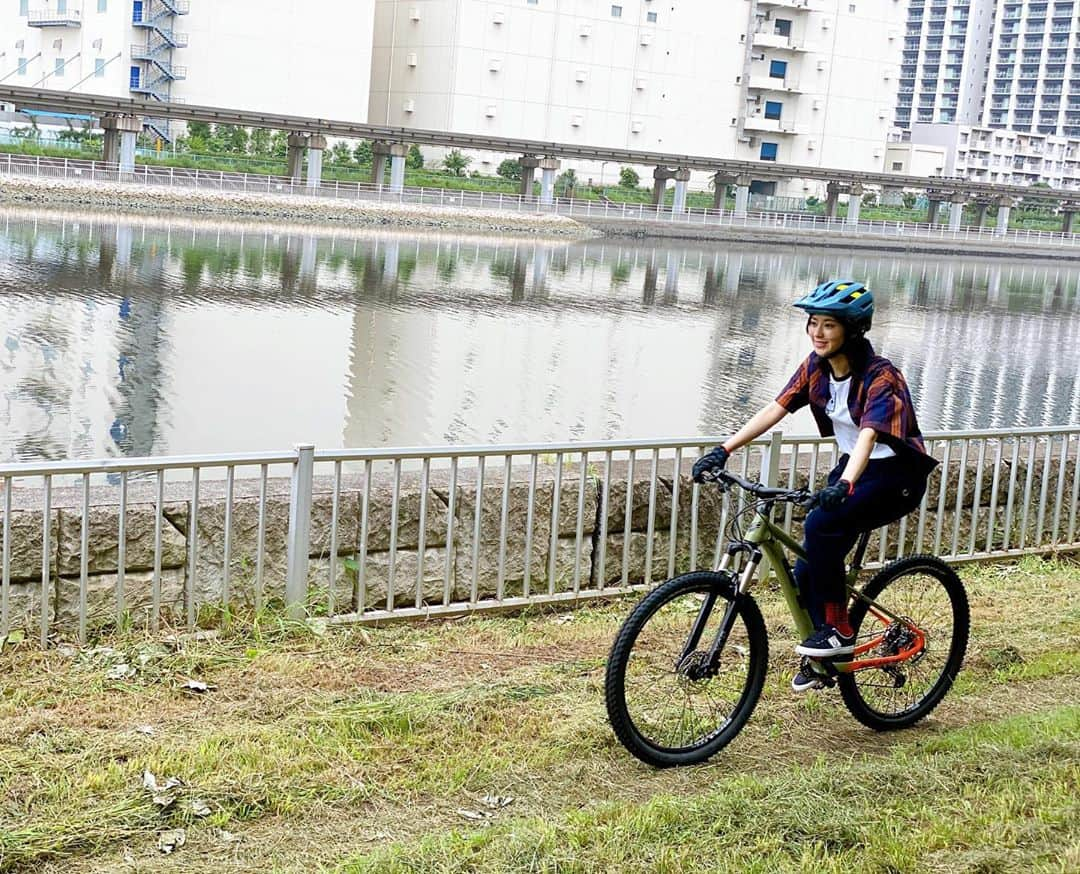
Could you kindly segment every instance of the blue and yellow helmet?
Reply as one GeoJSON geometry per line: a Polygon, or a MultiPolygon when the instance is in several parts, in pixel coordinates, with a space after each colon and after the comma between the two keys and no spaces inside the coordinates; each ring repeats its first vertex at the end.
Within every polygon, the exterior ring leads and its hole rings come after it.
{"type": "Polygon", "coordinates": [[[830,315],[842,322],[851,332],[864,333],[871,328],[874,306],[873,294],[864,284],[850,279],[824,281],[809,293],[794,302],[793,306],[802,309],[809,315],[830,315]]]}

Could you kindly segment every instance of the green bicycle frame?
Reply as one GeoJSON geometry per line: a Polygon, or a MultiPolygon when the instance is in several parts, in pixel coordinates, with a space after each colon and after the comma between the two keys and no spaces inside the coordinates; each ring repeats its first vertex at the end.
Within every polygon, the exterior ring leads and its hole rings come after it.
{"type": "MultiPolygon", "coordinates": [[[[759,550],[760,555],[753,555],[739,575],[738,592],[742,593],[746,591],[762,559],[768,562],[776,574],[783,596],[799,634],[804,639],[810,636],[816,629],[802,600],[800,591],[785,549],[805,560],[806,554],[802,546],[769,518],[772,510],[771,505],[756,513],[754,523],[742,541],[759,550]]],[[[903,621],[892,612],[864,594],[855,584],[862,565],[858,557],[847,573],[846,584],[849,594],[868,603],[882,614],[895,621],[903,621]]],[[[726,550],[716,571],[726,572],[733,555],[726,550]]],[[[850,671],[850,663],[834,663],[836,671],[850,671]]],[[[862,556],[860,549],[856,556],[862,556]]]]}

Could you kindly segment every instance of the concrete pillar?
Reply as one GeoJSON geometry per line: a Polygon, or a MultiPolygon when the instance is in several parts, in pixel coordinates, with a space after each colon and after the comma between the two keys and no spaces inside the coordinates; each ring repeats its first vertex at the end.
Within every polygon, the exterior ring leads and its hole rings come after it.
{"type": "Polygon", "coordinates": [[[929,199],[928,208],[927,223],[931,225],[935,224],[937,221],[939,208],[941,201],[932,197],[929,199]]]}
{"type": "Polygon", "coordinates": [[[523,155],[519,162],[522,170],[522,174],[520,186],[520,194],[523,196],[532,196],[535,173],[536,168],[539,166],[540,160],[536,156],[530,155],[523,155]]]}
{"type": "Polygon", "coordinates": [[[950,204],[949,225],[951,230],[956,231],[960,228],[962,220],[962,215],[965,199],[962,195],[954,195],[951,200],[950,204]]]}
{"type": "Polygon", "coordinates": [[[408,145],[403,143],[394,143],[389,148],[391,164],[390,183],[390,192],[398,194],[403,192],[405,176],[405,163],[408,152],[408,145]]]}
{"type": "Polygon", "coordinates": [[[985,202],[977,202],[975,205],[976,210],[975,221],[976,226],[980,228],[984,227],[989,204],[985,202]]]}
{"type": "Polygon", "coordinates": [[[861,201],[863,192],[863,188],[861,184],[855,183],[849,188],[848,209],[846,220],[846,224],[853,226],[858,224],[861,207],[861,201]]]}
{"type": "Polygon", "coordinates": [[[1063,224],[1062,232],[1065,234],[1072,234],[1074,231],[1074,221],[1076,213],[1075,208],[1070,208],[1062,210],[1063,224]]]}
{"type": "Polygon", "coordinates": [[[307,174],[306,179],[307,187],[311,189],[318,189],[321,184],[321,176],[324,151],[327,145],[326,139],[323,135],[313,134],[308,137],[307,156],[307,174]]]}
{"type": "Polygon", "coordinates": [[[664,167],[658,167],[653,170],[654,181],[652,202],[654,206],[658,205],[663,203],[666,190],[666,182],[675,175],[676,172],[664,167]]]}
{"type": "Polygon", "coordinates": [[[1010,211],[1013,203],[1012,198],[1003,197],[998,200],[998,207],[997,222],[994,236],[1003,237],[1007,234],[1010,211]]]}
{"type": "Polygon", "coordinates": [[[827,193],[825,214],[827,218],[833,219],[837,217],[839,197],[841,187],[839,183],[833,182],[828,182],[826,190],[827,193]]]}
{"type": "Polygon", "coordinates": [[[301,133],[290,133],[287,140],[287,152],[288,174],[294,184],[300,183],[303,175],[304,154],[307,148],[309,139],[308,135],[301,133]]]}
{"type": "Polygon", "coordinates": [[[385,184],[385,175],[387,160],[390,153],[390,145],[381,141],[374,141],[372,145],[372,170],[371,183],[380,187],[385,184]]]}
{"type": "Polygon", "coordinates": [[[719,210],[723,209],[726,201],[726,193],[728,185],[732,183],[732,177],[723,173],[717,172],[714,176],[714,191],[713,210],[719,210]]]}
{"type": "Polygon", "coordinates": [[[687,189],[690,176],[690,171],[685,169],[679,169],[674,173],[675,184],[673,204],[673,213],[682,215],[686,212],[687,189]]]}
{"type": "Polygon", "coordinates": [[[142,129],[142,119],[136,116],[106,115],[101,120],[104,136],[103,161],[118,164],[121,174],[134,172],[136,140],[142,129]]]}
{"type": "Polygon", "coordinates": [[[746,217],[748,209],[751,179],[747,176],[741,175],[736,178],[736,191],[734,215],[737,216],[746,217]]]}
{"type": "Polygon", "coordinates": [[[546,157],[540,160],[539,165],[541,172],[541,204],[553,204],[555,174],[561,165],[557,159],[546,157]]]}

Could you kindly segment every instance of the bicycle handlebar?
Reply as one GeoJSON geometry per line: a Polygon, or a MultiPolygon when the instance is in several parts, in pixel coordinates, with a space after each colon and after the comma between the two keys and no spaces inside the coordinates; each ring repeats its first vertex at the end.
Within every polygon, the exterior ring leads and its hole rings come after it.
{"type": "Polygon", "coordinates": [[[770,487],[763,484],[750,481],[728,471],[722,470],[707,472],[704,477],[706,482],[714,482],[726,485],[737,485],[757,497],[764,500],[779,500],[786,501],[806,507],[812,507],[814,496],[808,489],[789,489],[770,487]]]}

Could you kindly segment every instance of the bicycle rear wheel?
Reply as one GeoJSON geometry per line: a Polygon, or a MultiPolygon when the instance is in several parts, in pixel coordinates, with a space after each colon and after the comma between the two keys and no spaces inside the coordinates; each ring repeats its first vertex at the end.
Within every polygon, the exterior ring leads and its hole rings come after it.
{"type": "Polygon", "coordinates": [[[874,730],[892,730],[911,726],[929,714],[946,695],[961,667],[969,635],[970,617],[967,596],[961,580],[947,564],[933,556],[913,556],[896,561],[881,570],[865,585],[864,594],[904,621],[895,621],[874,610],[866,601],[857,598],[850,611],[850,621],[859,642],[881,640],[875,650],[862,654],[861,659],[894,656],[912,645],[909,622],[925,635],[925,646],[910,658],[880,667],[838,674],[838,685],[846,707],[857,720],[874,730]]]}
{"type": "Polygon", "coordinates": [[[707,657],[734,594],[730,578],[724,574],[700,572],[679,576],[660,585],[639,603],[618,632],[606,667],[605,696],[608,716],[617,737],[636,758],[657,767],[693,764],[706,760],[731,741],[749,718],[760,695],[767,668],[767,636],[760,610],[750,596],[737,596],[732,629],[716,661],[709,665],[707,657]],[[695,627],[700,631],[693,646],[689,646],[695,627]]]}

